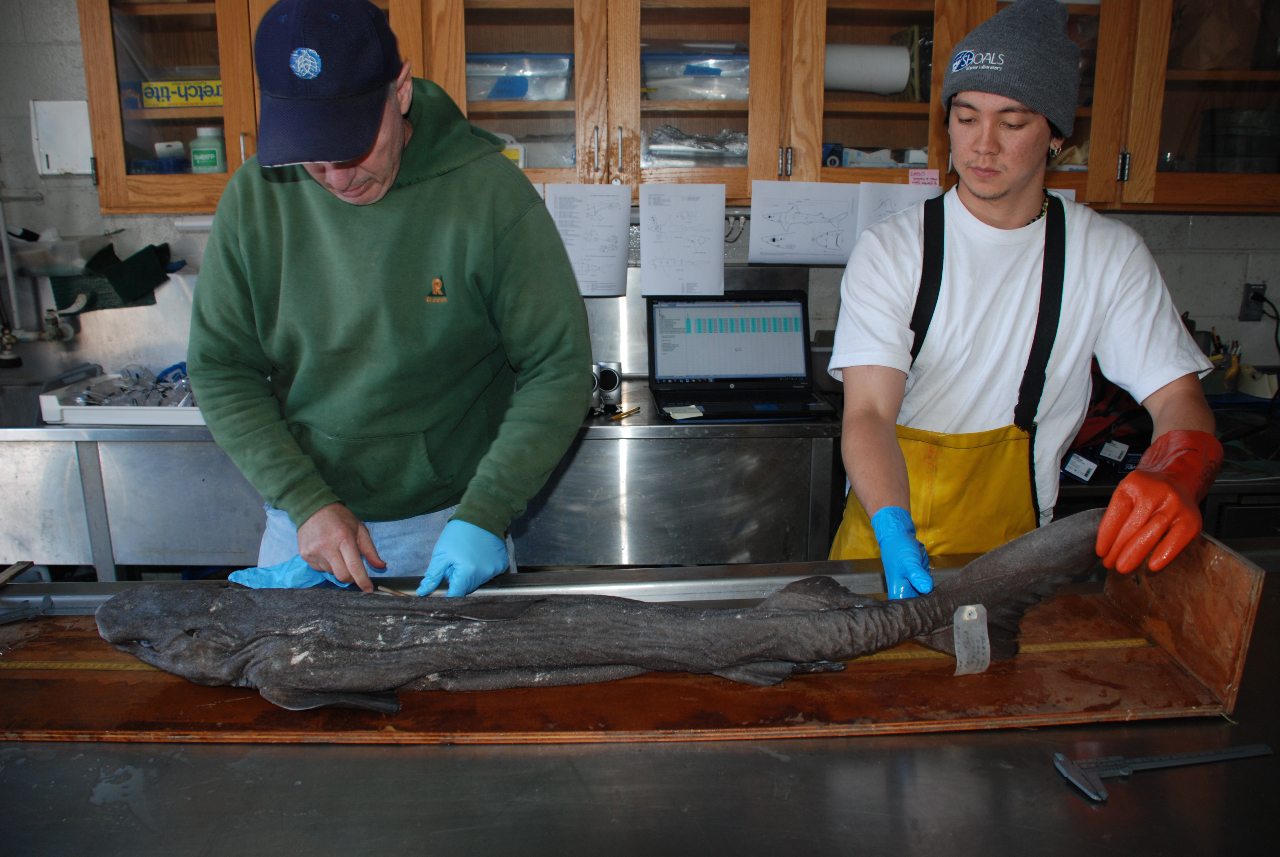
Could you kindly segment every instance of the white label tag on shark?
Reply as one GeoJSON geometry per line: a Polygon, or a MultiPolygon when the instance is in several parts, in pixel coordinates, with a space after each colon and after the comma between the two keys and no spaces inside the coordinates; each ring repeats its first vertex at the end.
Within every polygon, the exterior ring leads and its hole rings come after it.
{"type": "Polygon", "coordinates": [[[984,606],[980,604],[974,605],[962,605],[955,611],[953,624],[954,644],[956,656],[956,676],[981,673],[987,669],[990,663],[990,647],[987,624],[987,614],[984,606]]]}

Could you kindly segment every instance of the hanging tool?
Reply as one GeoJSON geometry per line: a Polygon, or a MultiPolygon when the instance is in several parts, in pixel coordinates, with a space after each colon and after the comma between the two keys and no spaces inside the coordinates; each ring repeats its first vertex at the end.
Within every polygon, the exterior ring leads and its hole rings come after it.
{"type": "Polygon", "coordinates": [[[1072,760],[1059,753],[1055,753],[1054,766],[1074,785],[1095,801],[1106,801],[1109,794],[1101,782],[1102,778],[1129,776],[1135,771],[1192,765],[1229,760],[1271,755],[1273,750],[1267,745],[1260,744],[1237,747],[1127,759],[1120,756],[1072,760]]]}

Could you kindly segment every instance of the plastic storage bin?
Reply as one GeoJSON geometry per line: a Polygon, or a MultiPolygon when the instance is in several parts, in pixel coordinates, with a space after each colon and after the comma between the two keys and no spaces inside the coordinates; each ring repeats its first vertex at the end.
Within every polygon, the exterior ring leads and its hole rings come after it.
{"type": "Polygon", "coordinates": [[[749,93],[749,56],[745,54],[708,54],[654,53],[641,55],[642,89],[649,100],[747,100],[749,93]]]}
{"type": "Polygon", "coordinates": [[[573,66],[573,54],[466,54],[466,85],[468,101],[499,100],[552,101],[566,100],[569,96],[569,89],[573,66]]]}

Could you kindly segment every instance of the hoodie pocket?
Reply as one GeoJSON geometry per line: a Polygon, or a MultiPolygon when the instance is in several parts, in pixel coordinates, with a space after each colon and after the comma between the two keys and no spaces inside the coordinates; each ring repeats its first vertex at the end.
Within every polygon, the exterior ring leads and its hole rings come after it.
{"type": "Polygon", "coordinates": [[[421,433],[355,438],[332,435],[307,424],[295,423],[289,428],[302,449],[311,457],[324,480],[345,503],[406,502],[449,486],[451,479],[436,472],[427,452],[425,436],[421,433]]]}

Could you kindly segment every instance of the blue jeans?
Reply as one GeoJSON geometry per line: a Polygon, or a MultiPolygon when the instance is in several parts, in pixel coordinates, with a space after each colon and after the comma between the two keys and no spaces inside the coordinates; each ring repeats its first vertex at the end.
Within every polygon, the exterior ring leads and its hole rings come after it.
{"type": "MultiPolygon", "coordinates": [[[[445,525],[456,509],[455,505],[440,511],[397,521],[365,522],[380,557],[388,564],[386,570],[378,570],[365,563],[367,573],[372,576],[422,577],[430,564],[433,549],[445,525]]],[[[297,530],[286,513],[267,504],[264,508],[267,514],[267,525],[261,541],[257,566],[266,568],[288,561],[299,554],[297,530]]]]}

